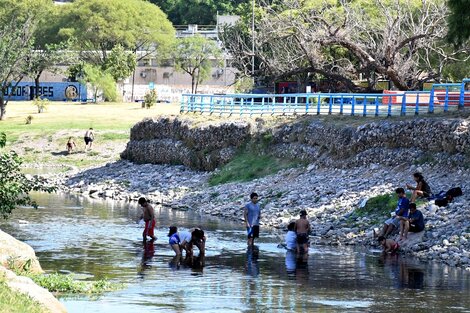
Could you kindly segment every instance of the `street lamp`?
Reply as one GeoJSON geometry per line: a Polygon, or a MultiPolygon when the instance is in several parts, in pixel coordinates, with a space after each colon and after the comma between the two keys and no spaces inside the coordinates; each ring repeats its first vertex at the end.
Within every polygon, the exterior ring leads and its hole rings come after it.
{"type": "Polygon", "coordinates": [[[252,61],[252,70],[253,86],[254,88],[255,79],[254,75],[255,67],[255,0],[253,0],[252,3],[252,61]]]}

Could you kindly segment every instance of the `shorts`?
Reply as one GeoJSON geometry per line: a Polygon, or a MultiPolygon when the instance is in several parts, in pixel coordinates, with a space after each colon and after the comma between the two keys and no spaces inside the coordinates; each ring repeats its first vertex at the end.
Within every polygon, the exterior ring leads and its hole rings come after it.
{"type": "Polygon", "coordinates": [[[89,137],[84,137],[85,144],[87,145],[92,142],[93,142],[93,139],[89,137]]]}
{"type": "Polygon", "coordinates": [[[260,229],[259,225],[253,225],[251,229],[251,233],[249,227],[247,227],[247,230],[248,238],[259,238],[259,229],[260,229]]]}
{"type": "Polygon", "coordinates": [[[424,228],[417,227],[416,225],[412,224],[410,224],[409,231],[415,233],[420,232],[424,230],[424,228]]]}
{"type": "Polygon", "coordinates": [[[307,233],[298,233],[297,236],[297,243],[300,244],[308,244],[309,242],[309,237],[307,233]]]}
{"type": "Polygon", "coordinates": [[[401,227],[400,226],[400,219],[396,218],[397,217],[393,217],[388,219],[384,222],[386,225],[393,225],[397,228],[401,227]]]}
{"type": "Polygon", "coordinates": [[[143,236],[146,237],[146,236],[153,237],[154,237],[154,233],[155,223],[156,225],[155,220],[148,220],[150,221],[145,221],[145,227],[143,232],[143,236]]]}

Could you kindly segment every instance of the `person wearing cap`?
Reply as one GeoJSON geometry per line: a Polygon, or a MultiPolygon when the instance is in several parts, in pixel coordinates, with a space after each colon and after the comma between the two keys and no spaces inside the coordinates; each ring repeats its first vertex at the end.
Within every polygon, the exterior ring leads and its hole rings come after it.
{"type": "Polygon", "coordinates": [[[169,243],[176,255],[182,255],[182,250],[186,250],[186,255],[192,255],[193,249],[193,245],[196,245],[198,247],[200,256],[204,256],[205,252],[205,242],[206,238],[204,234],[204,231],[198,228],[195,228],[190,231],[178,231],[177,226],[170,226],[168,235],[169,239],[169,243]]]}
{"type": "Polygon", "coordinates": [[[299,253],[303,251],[303,252],[307,254],[308,252],[309,238],[310,226],[309,222],[307,218],[307,214],[306,210],[301,210],[300,213],[300,218],[295,222],[295,226],[294,229],[297,235],[297,252],[299,253]]]}

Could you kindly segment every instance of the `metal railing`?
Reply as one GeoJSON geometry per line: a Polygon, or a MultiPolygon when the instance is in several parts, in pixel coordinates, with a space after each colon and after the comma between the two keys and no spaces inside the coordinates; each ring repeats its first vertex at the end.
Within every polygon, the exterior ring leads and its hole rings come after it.
{"type": "Polygon", "coordinates": [[[416,115],[424,113],[446,112],[450,110],[456,110],[465,106],[470,106],[470,90],[465,90],[465,84],[470,82],[470,78],[459,84],[435,84],[431,91],[386,92],[382,94],[332,93],[267,94],[182,94],[180,112],[202,113],[225,115],[283,115],[308,114],[325,115],[334,114],[358,116],[373,116],[416,115]],[[451,90],[458,87],[458,91],[451,90]]]}

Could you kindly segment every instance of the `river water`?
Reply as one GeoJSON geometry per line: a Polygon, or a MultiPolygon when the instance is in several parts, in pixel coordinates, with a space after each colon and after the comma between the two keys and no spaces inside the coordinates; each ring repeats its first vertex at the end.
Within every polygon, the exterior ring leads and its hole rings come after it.
{"type": "Polygon", "coordinates": [[[401,256],[383,256],[377,249],[313,246],[307,259],[297,259],[295,255],[277,247],[279,237],[264,228],[254,249],[247,249],[243,225],[212,217],[157,207],[157,240],[155,244],[144,246],[141,241],[142,227],[136,221],[141,213],[135,204],[107,201],[62,194],[33,194],[40,206],[38,210],[27,208],[17,209],[9,220],[0,222],[1,229],[26,242],[34,248],[45,272],[74,273],[78,279],[105,279],[126,284],[123,289],[96,297],[78,296],[61,296],[61,300],[70,312],[255,312],[470,312],[470,273],[435,263],[425,263],[401,256]],[[181,230],[200,225],[207,233],[206,259],[175,260],[168,244],[167,229],[171,225],[177,225],[181,230]]]}

